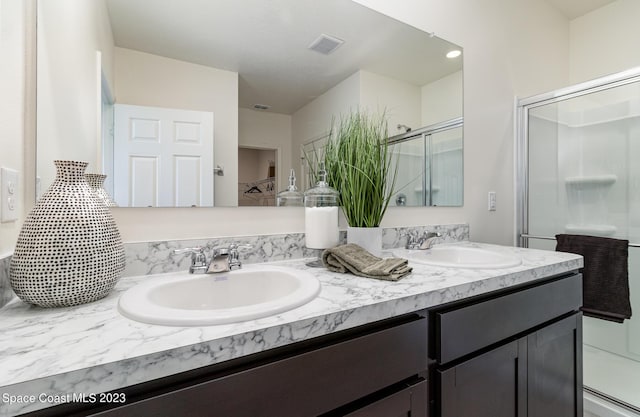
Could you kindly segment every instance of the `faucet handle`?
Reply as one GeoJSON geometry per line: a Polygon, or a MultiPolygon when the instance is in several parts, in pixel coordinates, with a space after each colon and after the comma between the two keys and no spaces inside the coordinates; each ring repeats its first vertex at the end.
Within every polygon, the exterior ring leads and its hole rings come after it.
{"type": "Polygon", "coordinates": [[[420,241],[415,234],[407,233],[405,235],[407,238],[407,242],[405,246],[406,249],[414,250],[415,249],[419,249],[421,243],[420,241]]]}
{"type": "Polygon", "coordinates": [[[242,244],[238,245],[238,244],[233,243],[229,245],[229,251],[231,251],[241,249],[249,249],[253,248],[253,245],[247,244],[242,244]]]}
{"type": "Polygon", "coordinates": [[[194,247],[190,248],[176,249],[172,251],[175,254],[190,253],[192,256],[191,260],[191,264],[189,270],[190,273],[204,273],[208,267],[205,251],[205,247],[194,247]]]}
{"type": "Polygon", "coordinates": [[[254,246],[247,244],[240,245],[231,243],[229,246],[229,263],[230,269],[238,269],[242,267],[239,255],[239,249],[250,249],[254,246]]]}
{"type": "Polygon", "coordinates": [[[175,249],[171,252],[175,254],[190,253],[204,253],[204,248],[202,247],[192,247],[190,248],[175,249]]]}

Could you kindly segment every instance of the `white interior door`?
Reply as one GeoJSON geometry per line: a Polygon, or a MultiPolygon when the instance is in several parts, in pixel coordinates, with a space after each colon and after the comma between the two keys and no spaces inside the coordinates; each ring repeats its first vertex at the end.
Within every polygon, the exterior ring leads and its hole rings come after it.
{"type": "Polygon", "coordinates": [[[115,106],[114,149],[114,198],[120,207],[161,207],[214,206],[214,193],[213,168],[214,154],[213,113],[209,112],[118,104],[115,106]]]}

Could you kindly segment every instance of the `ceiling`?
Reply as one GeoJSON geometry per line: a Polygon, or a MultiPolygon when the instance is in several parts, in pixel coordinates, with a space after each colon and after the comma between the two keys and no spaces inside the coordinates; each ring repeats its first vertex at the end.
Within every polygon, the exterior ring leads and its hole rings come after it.
{"type": "Polygon", "coordinates": [[[617,0],[545,0],[550,4],[562,12],[567,18],[571,20],[581,16],[606,5],[612,3],[617,0]]]}
{"type": "Polygon", "coordinates": [[[445,53],[458,47],[351,1],[339,0],[138,0],[107,0],[115,44],[122,47],[231,71],[239,72],[239,107],[251,107],[257,103],[269,105],[274,112],[290,114],[360,69],[408,82],[420,86],[462,69],[462,57],[453,60],[444,58],[445,53]],[[346,42],[329,56],[308,50],[308,46],[322,33],[342,39],[346,42]]]}

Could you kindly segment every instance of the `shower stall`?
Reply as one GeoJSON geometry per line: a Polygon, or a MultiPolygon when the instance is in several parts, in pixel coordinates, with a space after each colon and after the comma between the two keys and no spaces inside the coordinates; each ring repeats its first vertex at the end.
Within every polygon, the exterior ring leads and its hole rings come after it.
{"type": "Polygon", "coordinates": [[[463,192],[463,118],[460,117],[406,132],[389,138],[388,143],[391,154],[398,158],[393,160],[397,167],[395,192],[391,199],[390,205],[401,206],[462,206],[463,192]]]}
{"type": "Polygon", "coordinates": [[[583,322],[583,346],[585,402],[585,416],[640,416],[640,67],[628,71],[548,93],[520,100],[517,107],[517,237],[519,246],[555,250],[555,234],[566,233],[629,239],[629,280],[633,317],[622,324],[586,317],[583,322]]]}

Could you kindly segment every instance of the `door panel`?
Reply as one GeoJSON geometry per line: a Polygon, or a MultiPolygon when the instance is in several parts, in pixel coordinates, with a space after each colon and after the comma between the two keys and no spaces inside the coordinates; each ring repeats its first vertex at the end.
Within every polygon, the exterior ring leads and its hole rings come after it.
{"type": "Polygon", "coordinates": [[[208,112],[115,104],[114,170],[114,197],[118,205],[133,207],[164,206],[174,207],[195,206],[212,206],[214,193],[213,166],[214,157],[213,114],[208,112]]]}
{"type": "Polygon", "coordinates": [[[522,412],[524,403],[522,388],[526,377],[526,361],[519,359],[526,357],[526,343],[522,340],[514,341],[471,359],[444,371],[439,371],[441,394],[441,417],[506,417],[525,416],[522,412]]]}
{"type": "Polygon", "coordinates": [[[575,417],[582,416],[582,381],[581,368],[582,336],[581,314],[576,314],[542,329],[528,336],[528,417],[543,417],[554,416],[575,417]]]}

